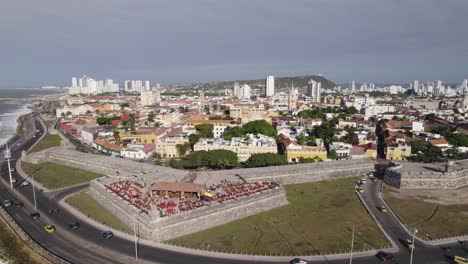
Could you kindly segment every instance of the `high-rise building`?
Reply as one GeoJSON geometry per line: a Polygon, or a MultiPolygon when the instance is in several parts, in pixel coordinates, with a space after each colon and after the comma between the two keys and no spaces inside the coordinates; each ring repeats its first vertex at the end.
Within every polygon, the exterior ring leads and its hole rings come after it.
{"type": "Polygon", "coordinates": [[[147,79],[145,82],[145,90],[149,91],[150,89],[150,83],[147,79]]]}
{"type": "Polygon", "coordinates": [[[266,81],[266,86],[265,93],[267,97],[273,96],[274,94],[274,89],[275,81],[274,76],[267,76],[266,81]]]}
{"type": "Polygon", "coordinates": [[[152,105],[155,103],[155,100],[153,91],[149,90],[151,91],[146,90],[142,90],[140,91],[140,95],[141,105],[142,107],[152,105]]]}
{"type": "Polygon", "coordinates": [[[356,91],[355,81],[353,80],[351,84],[351,92],[353,93],[357,92],[356,91]]]}
{"type": "Polygon", "coordinates": [[[320,102],[321,96],[321,83],[314,80],[310,80],[308,83],[307,96],[310,97],[313,102],[320,102]]]}
{"type": "Polygon", "coordinates": [[[411,85],[412,85],[412,87],[413,91],[417,94],[422,94],[421,88],[418,80],[414,80],[411,85]]]}
{"type": "Polygon", "coordinates": [[[233,92],[233,96],[238,97],[236,98],[240,98],[240,86],[238,82],[235,82],[234,85],[233,92]]]}
{"type": "Polygon", "coordinates": [[[105,82],[101,80],[96,80],[89,77],[85,75],[77,80],[74,76],[72,79],[72,84],[69,91],[70,94],[83,94],[92,95],[106,93],[110,93],[119,92],[119,88],[118,84],[113,82],[114,81],[108,78],[105,82]]]}
{"type": "Polygon", "coordinates": [[[251,94],[251,87],[249,85],[245,84],[243,84],[239,89],[239,96],[238,94],[239,99],[244,100],[250,100],[251,94]]]}

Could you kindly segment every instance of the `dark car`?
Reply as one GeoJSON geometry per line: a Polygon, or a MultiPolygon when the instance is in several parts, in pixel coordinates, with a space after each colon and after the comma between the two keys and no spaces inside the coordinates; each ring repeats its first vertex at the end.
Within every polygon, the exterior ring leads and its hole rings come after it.
{"type": "Polygon", "coordinates": [[[24,203],[19,201],[15,203],[15,207],[18,208],[20,208],[24,206],[24,203]]]}
{"type": "Polygon", "coordinates": [[[40,218],[40,214],[36,212],[37,213],[32,213],[31,216],[33,219],[39,219],[40,218]]]}
{"type": "Polygon", "coordinates": [[[307,264],[308,262],[306,260],[298,258],[295,258],[291,260],[290,263],[291,264],[307,264]]]}
{"type": "Polygon", "coordinates": [[[113,237],[113,235],[112,231],[102,231],[101,233],[101,237],[105,239],[109,239],[113,237]]]}
{"type": "Polygon", "coordinates": [[[70,223],[69,226],[71,230],[75,230],[79,228],[80,226],[81,225],[77,222],[72,222],[74,223],[70,223]]]}
{"type": "Polygon", "coordinates": [[[57,209],[51,209],[50,208],[49,213],[54,214],[52,213],[57,213],[61,210],[57,209]]]}
{"type": "Polygon", "coordinates": [[[376,257],[383,261],[390,261],[394,260],[394,256],[392,254],[381,251],[379,251],[376,255],[376,257]]]}

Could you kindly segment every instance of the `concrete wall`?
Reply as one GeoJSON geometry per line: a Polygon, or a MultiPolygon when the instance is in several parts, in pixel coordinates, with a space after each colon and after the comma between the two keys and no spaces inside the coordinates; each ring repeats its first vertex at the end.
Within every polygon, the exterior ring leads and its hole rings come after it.
{"type": "Polygon", "coordinates": [[[455,165],[451,165],[448,170],[444,171],[443,167],[439,168],[435,167],[436,165],[430,165],[410,163],[399,164],[396,166],[388,169],[385,173],[384,181],[388,184],[394,187],[404,189],[456,189],[468,186],[468,170],[465,166],[466,161],[458,161],[455,165]]]}
{"type": "Polygon", "coordinates": [[[370,159],[360,159],[358,160],[351,160],[337,161],[323,162],[304,164],[280,166],[246,169],[240,169],[220,171],[210,172],[213,176],[224,176],[228,174],[233,176],[237,174],[248,181],[272,181],[281,184],[289,184],[311,182],[341,178],[352,177],[361,175],[365,175],[375,169],[374,162],[370,159]]]}

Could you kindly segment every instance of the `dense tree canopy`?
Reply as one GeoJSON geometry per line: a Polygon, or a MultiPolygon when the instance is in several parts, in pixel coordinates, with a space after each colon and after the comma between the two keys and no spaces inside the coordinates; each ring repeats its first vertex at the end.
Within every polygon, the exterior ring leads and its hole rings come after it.
{"type": "Polygon", "coordinates": [[[243,137],[245,133],[243,128],[238,126],[234,126],[236,127],[227,127],[223,133],[222,136],[225,140],[230,140],[234,137],[243,137]]]}
{"type": "Polygon", "coordinates": [[[274,127],[264,120],[257,120],[246,123],[243,127],[244,134],[262,134],[267,136],[276,138],[277,134],[276,130],[274,127]]]}
{"type": "Polygon", "coordinates": [[[245,163],[247,168],[248,167],[261,167],[270,166],[283,165],[287,165],[288,163],[286,157],[275,153],[260,153],[258,154],[254,154],[251,156],[249,158],[245,163]]]}
{"type": "Polygon", "coordinates": [[[170,161],[170,166],[176,168],[191,169],[195,169],[205,167],[212,169],[230,169],[239,166],[237,154],[231,151],[227,150],[213,150],[211,151],[196,151],[191,153],[179,161],[173,160],[170,161]]]}

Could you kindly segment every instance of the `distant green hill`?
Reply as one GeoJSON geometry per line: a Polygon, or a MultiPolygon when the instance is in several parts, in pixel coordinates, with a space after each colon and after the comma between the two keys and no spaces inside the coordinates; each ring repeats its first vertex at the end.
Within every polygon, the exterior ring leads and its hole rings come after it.
{"type": "MultiPolygon", "coordinates": [[[[336,86],[334,82],[322,76],[314,75],[304,75],[306,76],[284,77],[275,77],[275,88],[277,91],[286,90],[287,87],[291,87],[294,83],[294,87],[301,88],[306,87],[308,82],[312,79],[322,84],[322,88],[332,88],[336,86]]],[[[245,80],[225,81],[213,82],[197,84],[193,84],[192,87],[196,87],[200,89],[206,89],[213,90],[230,88],[231,90],[233,87],[235,82],[237,82],[241,85],[243,84],[247,84],[254,88],[263,88],[265,85],[265,79],[257,79],[255,80],[245,80]]]]}

